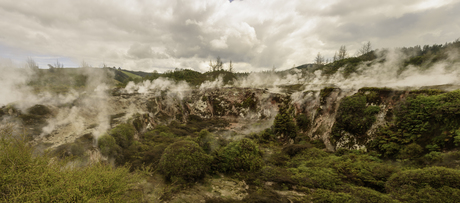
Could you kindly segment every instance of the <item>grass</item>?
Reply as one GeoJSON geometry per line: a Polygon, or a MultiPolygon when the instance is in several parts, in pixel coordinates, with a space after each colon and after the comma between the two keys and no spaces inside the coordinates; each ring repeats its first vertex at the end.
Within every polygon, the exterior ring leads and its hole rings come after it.
{"type": "Polygon", "coordinates": [[[134,79],[138,78],[141,79],[142,77],[138,75],[125,71],[120,71],[127,75],[131,78],[134,79]]]}
{"type": "Polygon", "coordinates": [[[120,167],[114,168],[109,165],[100,163],[91,165],[84,167],[73,167],[68,160],[64,160],[52,159],[48,154],[40,155],[33,154],[34,148],[28,145],[23,137],[13,137],[11,128],[2,128],[0,132],[0,201],[5,202],[138,202],[143,200],[143,192],[135,185],[142,180],[142,174],[139,172],[130,173],[128,167],[120,167]]]}

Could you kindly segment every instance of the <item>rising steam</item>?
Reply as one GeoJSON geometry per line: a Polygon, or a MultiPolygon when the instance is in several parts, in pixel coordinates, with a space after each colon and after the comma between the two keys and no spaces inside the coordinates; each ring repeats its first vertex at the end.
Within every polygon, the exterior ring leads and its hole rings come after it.
{"type": "MultiPolygon", "coordinates": [[[[315,71],[293,69],[289,71],[252,73],[238,78],[229,84],[233,85],[224,84],[222,75],[213,80],[204,82],[198,87],[194,87],[183,81],[178,82],[165,78],[159,78],[151,81],[147,80],[139,83],[130,82],[121,91],[125,94],[137,94],[140,98],[161,98],[167,104],[173,104],[191,97],[194,91],[203,93],[209,90],[227,87],[264,89],[270,92],[283,92],[282,89],[288,86],[297,85],[301,87],[290,93],[292,102],[301,104],[316,98],[315,93],[307,90],[319,90],[326,86],[334,86],[342,89],[355,90],[366,86],[379,87],[404,88],[409,87],[415,89],[425,86],[444,85],[459,85],[460,78],[458,54],[454,52],[450,52],[447,59],[434,63],[429,67],[418,67],[410,65],[402,72],[401,68],[408,57],[396,49],[378,52],[376,60],[359,64],[356,72],[345,78],[344,71],[345,67],[340,68],[334,75],[325,76],[320,69],[315,71]]],[[[97,138],[111,128],[111,115],[125,111],[127,117],[137,113],[145,113],[139,105],[127,100],[112,97],[109,93],[112,89],[110,82],[112,76],[105,71],[87,68],[77,70],[87,78],[84,90],[70,90],[65,93],[58,94],[49,92],[36,92],[27,84],[37,75],[34,70],[23,68],[3,58],[0,62],[0,87],[0,106],[13,105],[25,113],[29,107],[39,104],[44,105],[52,110],[54,116],[47,120],[47,125],[43,127],[42,132],[37,138],[42,141],[51,143],[55,146],[73,141],[83,134],[91,134],[97,138]],[[122,109],[118,106],[121,102],[126,109],[122,109]]],[[[276,113],[270,109],[268,113],[272,119],[276,113]]],[[[255,115],[247,117],[254,118],[259,117],[255,115]]]]}

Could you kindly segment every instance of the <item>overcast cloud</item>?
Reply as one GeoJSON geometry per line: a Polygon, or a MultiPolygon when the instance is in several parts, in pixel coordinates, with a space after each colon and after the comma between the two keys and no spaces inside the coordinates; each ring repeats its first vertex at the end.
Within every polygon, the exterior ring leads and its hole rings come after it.
{"type": "Polygon", "coordinates": [[[234,69],[238,71],[254,71],[267,70],[275,67],[280,70],[303,64],[312,62],[319,51],[329,59],[341,45],[345,45],[353,55],[363,42],[370,41],[374,48],[386,48],[451,42],[460,37],[460,0],[319,0],[246,0],[242,1],[214,0],[158,0],[154,1],[138,0],[113,1],[75,0],[0,0],[0,56],[17,62],[24,61],[28,56],[33,57],[44,69],[51,59],[58,59],[68,66],[78,66],[83,60],[93,66],[107,65],[150,72],[156,70],[160,72],[176,68],[188,68],[200,71],[207,71],[209,60],[220,56],[224,62],[233,61],[234,69]]]}

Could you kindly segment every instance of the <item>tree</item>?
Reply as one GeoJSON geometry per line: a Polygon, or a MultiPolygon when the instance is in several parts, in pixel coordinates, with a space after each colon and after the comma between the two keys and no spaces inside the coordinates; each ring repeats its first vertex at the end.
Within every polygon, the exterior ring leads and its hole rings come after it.
{"type": "Polygon", "coordinates": [[[60,63],[59,60],[57,60],[54,66],[54,68],[64,68],[64,64],[60,63]]]}
{"type": "Polygon", "coordinates": [[[173,177],[178,177],[182,178],[187,181],[193,182],[197,180],[202,179],[210,168],[210,165],[212,161],[212,157],[206,154],[202,148],[196,143],[192,141],[178,141],[168,146],[164,151],[159,162],[159,167],[160,171],[164,174],[167,179],[171,179],[173,177]]]}
{"type": "Polygon", "coordinates": [[[211,72],[223,70],[223,61],[222,63],[221,59],[219,55],[216,60],[216,61],[215,65],[212,61],[210,61],[209,66],[210,66],[210,70],[211,72]]]}
{"type": "Polygon", "coordinates": [[[27,66],[28,68],[34,70],[39,69],[39,67],[35,61],[30,57],[28,57],[27,61],[26,59],[27,66]]]}
{"type": "Polygon", "coordinates": [[[297,128],[290,113],[290,109],[287,109],[287,105],[282,105],[279,107],[279,111],[275,118],[273,127],[276,134],[289,137],[290,138],[295,138],[297,134],[297,128]]]}
{"type": "Polygon", "coordinates": [[[324,58],[320,53],[319,51],[315,59],[315,63],[318,65],[320,65],[324,64],[324,60],[325,62],[324,58]]]}
{"type": "Polygon", "coordinates": [[[338,59],[337,53],[336,51],[333,57],[333,62],[337,61],[338,59]]]}
{"type": "Polygon", "coordinates": [[[340,47],[339,52],[337,58],[338,56],[338,60],[340,60],[344,59],[348,57],[348,54],[345,46],[344,45],[340,47]]]}
{"type": "Polygon", "coordinates": [[[233,67],[232,62],[230,59],[229,66],[228,72],[229,70],[229,72],[233,72],[233,67]]]}
{"type": "Polygon", "coordinates": [[[361,48],[358,50],[358,54],[361,55],[367,54],[368,53],[372,51],[372,47],[370,41],[367,41],[369,42],[363,44],[361,48]]]}
{"type": "Polygon", "coordinates": [[[87,62],[83,60],[81,63],[81,67],[84,68],[90,68],[91,67],[87,62]]]}

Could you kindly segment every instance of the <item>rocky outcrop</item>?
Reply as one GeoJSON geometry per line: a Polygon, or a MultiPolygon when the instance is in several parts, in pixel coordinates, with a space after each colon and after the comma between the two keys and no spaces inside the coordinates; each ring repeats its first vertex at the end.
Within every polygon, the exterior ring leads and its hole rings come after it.
{"type": "Polygon", "coordinates": [[[74,142],[80,137],[90,135],[97,138],[109,129],[121,123],[132,122],[139,134],[153,129],[158,125],[176,121],[180,123],[186,123],[191,116],[197,116],[204,119],[212,119],[217,118],[226,120],[231,124],[219,130],[226,131],[232,131],[241,135],[259,131],[271,126],[278,111],[279,105],[288,105],[293,118],[299,115],[304,115],[307,119],[306,126],[300,126],[300,136],[305,136],[314,140],[321,140],[329,151],[333,151],[340,148],[355,149],[365,149],[370,141],[374,139],[378,129],[391,123],[393,119],[392,114],[394,109],[403,102],[408,95],[417,93],[406,90],[396,90],[384,88],[362,88],[358,90],[347,90],[331,87],[324,88],[319,91],[290,91],[288,86],[286,91],[271,92],[266,89],[259,89],[226,87],[217,89],[194,90],[178,95],[165,92],[153,94],[126,93],[121,89],[111,90],[110,95],[101,102],[96,109],[91,102],[85,102],[89,96],[83,95],[66,105],[36,105],[24,110],[17,109],[12,105],[0,108],[0,115],[3,122],[18,122],[27,129],[27,134],[32,137],[35,143],[44,143],[54,148],[61,145],[74,142]],[[105,128],[102,121],[107,123],[105,128]]]}

